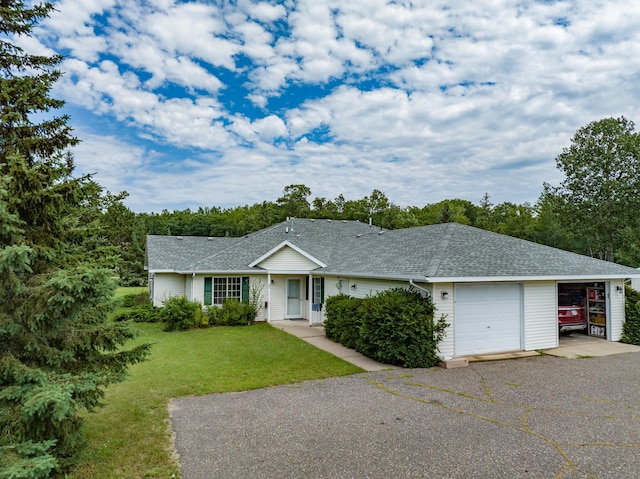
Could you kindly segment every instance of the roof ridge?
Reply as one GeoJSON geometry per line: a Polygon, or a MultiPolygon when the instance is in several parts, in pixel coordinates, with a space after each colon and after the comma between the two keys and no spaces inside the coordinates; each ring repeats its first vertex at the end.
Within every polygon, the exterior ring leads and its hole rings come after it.
{"type": "Polygon", "coordinates": [[[445,256],[446,251],[453,236],[453,230],[454,226],[459,225],[456,223],[444,223],[445,233],[436,253],[433,258],[430,262],[425,277],[436,276],[438,270],[445,256]]]}

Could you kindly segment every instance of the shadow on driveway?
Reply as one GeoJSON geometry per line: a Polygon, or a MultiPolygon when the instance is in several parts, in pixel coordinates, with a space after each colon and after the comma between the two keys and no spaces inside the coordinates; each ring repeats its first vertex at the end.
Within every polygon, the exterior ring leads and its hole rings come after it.
{"type": "Polygon", "coordinates": [[[306,382],[251,391],[172,399],[170,410],[183,479],[226,478],[482,478],[492,479],[585,478],[637,479],[640,468],[640,352],[585,359],[569,359],[544,356],[514,360],[475,363],[467,368],[446,370],[440,368],[384,371],[306,382]]]}

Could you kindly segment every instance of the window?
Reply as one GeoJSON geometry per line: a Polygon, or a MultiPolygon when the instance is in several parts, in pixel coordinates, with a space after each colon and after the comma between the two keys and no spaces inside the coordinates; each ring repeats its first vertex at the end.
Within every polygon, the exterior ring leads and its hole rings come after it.
{"type": "Polygon", "coordinates": [[[213,277],[213,305],[222,305],[225,298],[230,298],[241,299],[241,277],[219,277],[221,278],[213,277]]]}
{"type": "Polygon", "coordinates": [[[313,303],[315,304],[324,303],[324,277],[313,277],[313,303]]]}
{"type": "Polygon", "coordinates": [[[222,305],[225,298],[233,298],[244,301],[248,299],[248,289],[249,278],[233,277],[204,277],[204,305],[222,305]]]}

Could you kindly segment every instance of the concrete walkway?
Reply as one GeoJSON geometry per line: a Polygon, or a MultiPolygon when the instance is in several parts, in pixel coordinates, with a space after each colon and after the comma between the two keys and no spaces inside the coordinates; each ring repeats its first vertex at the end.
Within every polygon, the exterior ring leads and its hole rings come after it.
{"type": "Polygon", "coordinates": [[[274,327],[280,329],[301,339],[313,345],[361,368],[366,371],[378,371],[394,369],[398,369],[397,367],[380,363],[359,353],[356,351],[345,347],[326,338],[323,326],[320,325],[311,327],[307,320],[279,320],[268,323],[274,327]]]}
{"type": "MultiPolygon", "coordinates": [[[[351,349],[345,347],[326,338],[322,325],[310,327],[306,320],[279,320],[269,322],[273,326],[299,338],[346,361],[356,365],[367,371],[378,371],[394,369],[399,369],[398,367],[379,363],[351,349]]],[[[558,357],[571,358],[579,358],[605,356],[630,352],[640,352],[640,346],[631,345],[618,342],[613,342],[581,334],[576,333],[560,337],[560,347],[542,350],[544,354],[558,357]]],[[[467,356],[468,362],[478,362],[522,358],[540,355],[539,351],[517,351],[487,355],[467,356]]]]}
{"type": "Polygon", "coordinates": [[[631,345],[618,342],[613,342],[579,333],[574,333],[568,336],[560,336],[559,347],[550,349],[543,350],[544,353],[554,356],[569,358],[598,357],[631,352],[640,352],[640,346],[631,345]]]}

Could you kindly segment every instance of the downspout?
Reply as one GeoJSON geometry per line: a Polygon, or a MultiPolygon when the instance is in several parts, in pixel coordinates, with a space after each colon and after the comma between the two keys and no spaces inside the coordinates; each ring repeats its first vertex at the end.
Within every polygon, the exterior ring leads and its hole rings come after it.
{"type": "Polygon", "coordinates": [[[195,274],[196,276],[195,270],[192,274],[191,292],[191,296],[190,300],[193,302],[195,300],[194,298],[195,280],[195,274]]]}
{"type": "Polygon", "coordinates": [[[268,272],[267,285],[267,322],[271,321],[271,286],[272,282],[271,278],[271,274],[272,273],[268,272]]]}
{"type": "Polygon", "coordinates": [[[425,293],[429,299],[431,296],[431,292],[425,288],[418,285],[411,279],[409,281],[410,285],[425,292],[425,293]]]}

